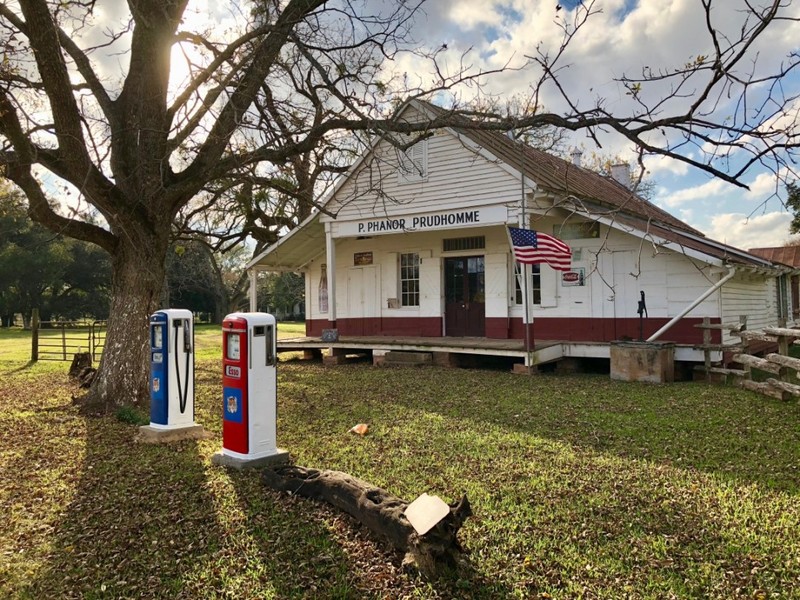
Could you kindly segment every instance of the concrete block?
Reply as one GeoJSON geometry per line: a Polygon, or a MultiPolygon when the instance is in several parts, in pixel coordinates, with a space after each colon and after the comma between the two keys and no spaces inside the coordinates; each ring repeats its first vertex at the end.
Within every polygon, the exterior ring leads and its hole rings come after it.
{"type": "Polygon", "coordinates": [[[433,352],[433,364],[437,366],[452,368],[457,368],[460,364],[459,355],[454,353],[446,352],[433,352]]]}
{"type": "Polygon", "coordinates": [[[343,364],[346,362],[346,355],[342,353],[343,354],[336,354],[328,356],[323,356],[323,366],[335,366],[343,364]]]}
{"type": "Polygon", "coordinates": [[[538,374],[538,368],[534,365],[530,366],[526,366],[522,363],[516,363],[513,365],[512,372],[513,374],[526,375],[534,375],[538,374]]]}
{"type": "Polygon", "coordinates": [[[210,458],[213,465],[233,468],[239,470],[287,464],[290,458],[288,451],[278,448],[276,453],[271,455],[248,459],[236,457],[225,454],[221,451],[216,453],[210,458]]]}
{"type": "Polygon", "coordinates": [[[135,441],[142,443],[155,444],[168,443],[186,440],[210,439],[212,435],[206,432],[201,425],[196,425],[172,428],[167,429],[157,428],[148,425],[139,427],[139,433],[135,441]]]}
{"type": "Polygon", "coordinates": [[[433,364],[432,354],[424,352],[394,351],[386,352],[384,364],[388,366],[421,366],[433,364]]]}
{"type": "Polygon", "coordinates": [[[610,350],[610,375],[612,380],[658,383],[674,382],[674,343],[646,342],[626,342],[616,341],[611,343],[610,350]]]}

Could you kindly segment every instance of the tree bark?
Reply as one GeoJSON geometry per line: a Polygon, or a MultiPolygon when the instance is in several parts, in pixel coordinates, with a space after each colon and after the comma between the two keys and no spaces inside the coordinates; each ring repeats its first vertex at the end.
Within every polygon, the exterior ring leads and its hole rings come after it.
{"type": "Polygon", "coordinates": [[[102,405],[107,408],[129,404],[146,407],[149,402],[149,315],[158,309],[165,272],[164,261],[168,231],[158,238],[151,237],[143,244],[121,243],[112,261],[112,289],[110,310],[104,347],[98,370],[87,398],[89,403],[102,405]]]}
{"type": "Polygon", "coordinates": [[[473,513],[466,495],[459,502],[450,505],[450,514],[421,537],[403,514],[410,503],[394,496],[382,489],[342,472],[327,470],[323,471],[292,465],[265,470],[262,477],[264,482],[269,488],[327,502],[349,514],[373,532],[385,537],[394,547],[406,553],[405,564],[412,564],[427,576],[432,577],[464,564],[463,551],[456,536],[463,523],[473,513]]]}

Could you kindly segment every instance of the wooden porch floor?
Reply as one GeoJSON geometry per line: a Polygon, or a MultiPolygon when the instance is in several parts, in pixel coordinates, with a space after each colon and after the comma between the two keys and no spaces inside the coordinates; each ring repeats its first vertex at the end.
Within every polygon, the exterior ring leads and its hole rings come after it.
{"type": "MultiPolygon", "coordinates": [[[[278,339],[277,344],[278,352],[283,352],[324,349],[329,348],[351,350],[355,352],[371,350],[392,351],[444,352],[492,356],[525,357],[526,353],[523,340],[494,339],[479,337],[428,337],[372,336],[341,336],[337,342],[324,342],[318,337],[303,337],[278,339]]],[[[550,361],[561,358],[562,341],[544,341],[535,343],[533,351],[542,355],[543,360],[547,354],[550,361]]]]}

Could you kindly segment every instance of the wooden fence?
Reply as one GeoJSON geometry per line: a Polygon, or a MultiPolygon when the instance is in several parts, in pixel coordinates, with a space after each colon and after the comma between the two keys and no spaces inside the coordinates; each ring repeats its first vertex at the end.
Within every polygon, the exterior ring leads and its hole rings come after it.
{"type": "Polygon", "coordinates": [[[711,325],[706,318],[703,323],[696,326],[704,329],[704,342],[703,346],[705,362],[704,369],[708,380],[713,374],[736,377],[737,385],[784,401],[800,396],[800,386],[797,382],[800,377],[800,360],[790,356],[790,348],[796,340],[800,340],[800,329],[792,329],[784,327],[769,327],[759,331],[747,331],[746,326],[746,317],[742,317],[737,325],[711,325]],[[741,339],[741,344],[726,346],[710,344],[710,332],[714,329],[727,330],[741,339]],[[732,362],[741,365],[741,369],[711,366],[710,354],[714,349],[733,353],[732,362]],[[764,358],[748,353],[748,346],[755,341],[777,344],[778,352],[767,354],[764,358]],[[753,369],[774,375],[762,381],[753,380],[753,369]]]}

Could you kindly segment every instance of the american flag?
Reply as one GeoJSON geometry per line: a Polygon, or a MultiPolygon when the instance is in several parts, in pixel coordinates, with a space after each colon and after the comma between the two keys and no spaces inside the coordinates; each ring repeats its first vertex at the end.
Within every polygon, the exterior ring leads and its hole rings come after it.
{"type": "Polygon", "coordinates": [[[562,241],[552,236],[532,230],[510,227],[508,228],[515,259],[521,264],[534,264],[545,263],[556,270],[567,271],[571,270],[571,248],[562,241]]]}

